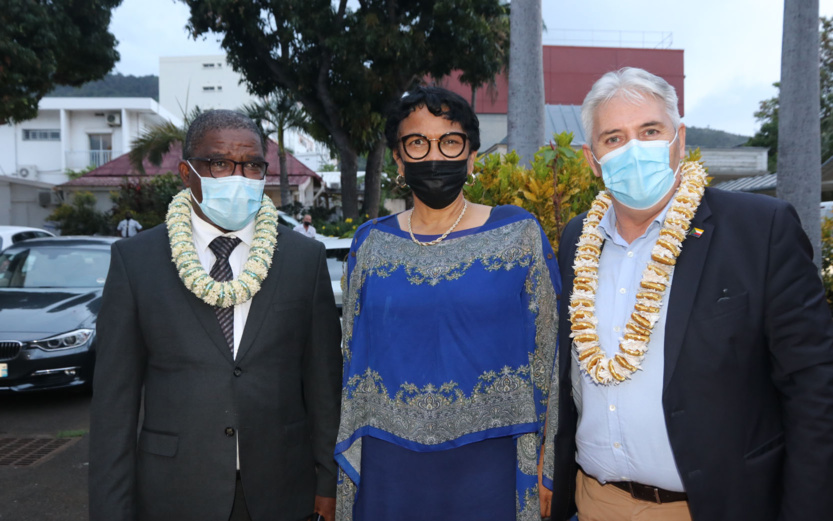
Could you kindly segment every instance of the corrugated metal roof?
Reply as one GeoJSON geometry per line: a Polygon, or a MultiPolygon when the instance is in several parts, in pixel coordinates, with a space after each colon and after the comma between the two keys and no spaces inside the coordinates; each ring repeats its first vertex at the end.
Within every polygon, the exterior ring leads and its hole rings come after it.
{"type": "Polygon", "coordinates": [[[581,121],[581,107],[578,105],[545,105],[545,137],[547,141],[551,140],[554,134],[559,134],[563,132],[573,132],[573,137],[572,146],[578,148],[586,143],[583,127],[581,121]]]}
{"type": "Polygon", "coordinates": [[[721,182],[711,186],[711,187],[729,191],[757,192],[776,189],[777,173],[772,173],[721,182]]]}

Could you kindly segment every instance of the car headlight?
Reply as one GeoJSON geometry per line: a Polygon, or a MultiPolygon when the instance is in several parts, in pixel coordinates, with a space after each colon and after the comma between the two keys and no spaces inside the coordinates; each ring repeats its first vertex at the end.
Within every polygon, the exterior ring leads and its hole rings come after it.
{"type": "Polygon", "coordinates": [[[79,329],[43,339],[29,342],[30,346],[40,348],[46,350],[55,350],[73,348],[84,345],[90,338],[95,331],[91,329],[79,329]]]}

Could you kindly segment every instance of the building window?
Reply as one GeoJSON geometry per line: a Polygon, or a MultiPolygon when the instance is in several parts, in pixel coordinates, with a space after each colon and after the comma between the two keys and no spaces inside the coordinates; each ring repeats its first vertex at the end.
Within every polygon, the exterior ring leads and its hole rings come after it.
{"type": "Polygon", "coordinates": [[[213,86],[204,86],[203,89],[204,92],[211,92],[215,91],[215,87],[213,86]]]}
{"type": "Polygon", "coordinates": [[[109,162],[112,158],[112,134],[89,134],[90,156],[89,164],[97,168],[103,164],[109,162]]]}
{"type": "Polygon", "coordinates": [[[203,63],[203,67],[206,68],[214,68],[215,66],[215,64],[213,63],[203,63]]]}
{"type": "Polygon", "coordinates": [[[60,130],[56,129],[23,129],[23,141],[60,141],[60,130]]]}

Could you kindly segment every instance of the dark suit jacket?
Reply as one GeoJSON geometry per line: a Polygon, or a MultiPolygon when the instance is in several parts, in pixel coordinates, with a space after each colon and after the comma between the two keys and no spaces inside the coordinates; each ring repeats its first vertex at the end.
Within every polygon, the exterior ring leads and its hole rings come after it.
{"type": "MultiPolygon", "coordinates": [[[[833,325],[817,270],[811,261],[812,250],[792,207],[776,198],[708,189],[691,225],[704,231],[699,238],[690,235],[683,244],[670,290],[665,337],[665,356],[662,403],[673,454],[689,499],[694,521],[830,519],[833,511],[833,325]]],[[[562,521],[574,513],[576,412],[570,386],[571,347],[568,304],[574,278],[572,266],[583,215],[571,221],[563,232],[559,256],[564,290],[560,310],[560,396],[552,519],[562,521]]]]}
{"type": "Polygon", "coordinates": [[[340,328],[322,244],[281,226],[272,267],[260,291],[253,298],[236,360],[225,342],[214,310],[186,289],[176,273],[164,225],[112,245],[112,258],[97,327],[97,354],[90,434],[90,507],[92,520],[227,521],[234,500],[238,440],[241,478],[250,514],[255,521],[296,520],[312,513],[314,494],[335,497],[336,466],[332,456],[339,420],[341,368],[340,328]]]}

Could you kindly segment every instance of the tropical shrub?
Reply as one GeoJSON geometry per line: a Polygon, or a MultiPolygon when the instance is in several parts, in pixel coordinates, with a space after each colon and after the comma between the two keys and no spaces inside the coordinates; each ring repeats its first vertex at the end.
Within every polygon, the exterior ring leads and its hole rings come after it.
{"type": "Polygon", "coordinates": [[[822,221],[822,278],[825,289],[826,296],[828,304],[833,312],[833,218],[824,218],[822,221]]]}
{"type": "Polygon", "coordinates": [[[588,209],[594,198],[603,185],[600,179],[595,176],[582,155],[571,148],[572,134],[566,132],[554,136],[554,141],[539,150],[535,155],[530,168],[519,166],[519,156],[513,151],[503,156],[494,154],[481,158],[474,167],[475,178],[473,183],[465,188],[465,195],[470,201],[493,206],[511,204],[524,208],[538,219],[554,250],[556,250],[564,227],[569,220],[588,209]]]}
{"type": "Polygon", "coordinates": [[[50,215],[47,220],[55,223],[62,235],[108,235],[112,233],[108,223],[108,215],[95,209],[96,203],[95,196],[89,192],[77,192],[73,197],[71,203],[64,203],[58,206],[50,215]]]}
{"type": "Polygon", "coordinates": [[[183,185],[179,176],[171,173],[141,178],[137,181],[131,181],[126,177],[120,186],[119,191],[111,193],[111,199],[114,204],[111,215],[110,221],[114,226],[123,219],[128,211],[132,213],[133,218],[141,223],[144,229],[148,229],[164,222],[168,206],[174,195],[183,189],[183,185]]]}

